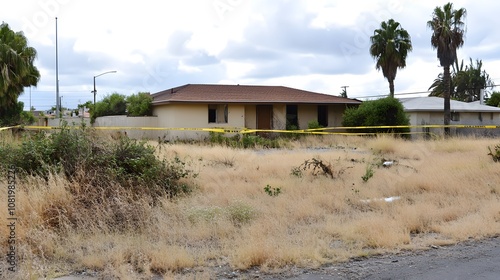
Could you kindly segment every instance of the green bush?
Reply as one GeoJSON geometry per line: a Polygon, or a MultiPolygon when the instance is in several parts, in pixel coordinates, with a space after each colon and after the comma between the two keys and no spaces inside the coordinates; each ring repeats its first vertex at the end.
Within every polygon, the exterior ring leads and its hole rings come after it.
{"type": "Polygon", "coordinates": [[[133,116],[151,116],[152,114],[153,109],[152,104],[152,97],[151,97],[149,92],[139,92],[138,94],[134,94],[128,97],[127,98],[127,109],[128,115],[133,116]]]}
{"type": "Polygon", "coordinates": [[[264,189],[265,193],[266,193],[270,196],[278,196],[281,192],[281,188],[272,187],[268,184],[264,189]]]}
{"type": "Polygon", "coordinates": [[[2,147],[0,151],[0,163],[7,165],[13,164],[17,167],[21,174],[39,176],[46,178],[52,173],[64,174],[67,179],[73,182],[82,184],[95,189],[108,189],[120,186],[138,193],[148,193],[156,197],[166,194],[173,196],[191,191],[189,187],[180,181],[192,174],[178,157],[168,160],[155,157],[155,148],[142,142],[123,137],[119,141],[115,142],[100,138],[88,129],[70,129],[64,126],[60,129],[49,135],[45,133],[38,133],[32,136],[27,135],[20,145],[16,146],[11,145],[2,147]]]}
{"type": "Polygon", "coordinates": [[[95,109],[91,114],[91,122],[93,123],[97,117],[105,116],[120,115],[126,115],[127,105],[126,101],[125,96],[117,93],[112,94],[107,96],[101,101],[95,104],[95,109]]]}
{"type": "Polygon", "coordinates": [[[500,107],[500,92],[493,92],[486,102],[486,105],[497,107],[500,107]]]}
{"type": "MultiPolygon", "coordinates": [[[[404,126],[409,125],[409,118],[404,111],[403,105],[396,99],[391,97],[363,102],[358,108],[349,108],[344,112],[342,125],[347,127],[366,126],[404,126]]],[[[356,132],[379,133],[395,132],[400,133],[409,132],[409,128],[399,128],[395,129],[391,128],[390,129],[384,128],[374,128],[372,129],[361,130],[357,129],[351,131],[356,132]]]]}
{"type": "Polygon", "coordinates": [[[309,122],[308,123],[308,129],[316,129],[324,127],[322,126],[321,126],[317,120],[313,120],[309,122]]]}
{"type": "Polygon", "coordinates": [[[16,102],[18,103],[13,104],[13,106],[9,106],[2,108],[0,108],[0,127],[5,126],[11,126],[18,125],[22,123],[23,123],[23,111],[24,103],[20,101],[16,102]]]}

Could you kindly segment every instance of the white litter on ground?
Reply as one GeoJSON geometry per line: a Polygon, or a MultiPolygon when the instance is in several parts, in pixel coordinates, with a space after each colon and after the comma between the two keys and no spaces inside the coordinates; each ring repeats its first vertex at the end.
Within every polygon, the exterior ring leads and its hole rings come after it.
{"type": "Polygon", "coordinates": [[[385,167],[388,167],[393,165],[394,163],[394,161],[385,161],[385,163],[384,161],[382,165],[385,167]]]}
{"type": "Polygon", "coordinates": [[[364,203],[368,203],[378,201],[391,202],[401,199],[401,197],[397,196],[393,197],[381,198],[373,199],[359,200],[364,203]]]}

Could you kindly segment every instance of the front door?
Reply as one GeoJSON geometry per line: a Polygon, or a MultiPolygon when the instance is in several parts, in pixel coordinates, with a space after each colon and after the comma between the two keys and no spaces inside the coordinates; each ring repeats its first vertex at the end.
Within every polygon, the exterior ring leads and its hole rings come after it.
{"type": "Polygon", "coordinates": [[[257,125],[257,129],[263,129],[268,130],[272,129],[272,115],[273,109],[272,105],[257,105],[256,108],[257,125]]]}

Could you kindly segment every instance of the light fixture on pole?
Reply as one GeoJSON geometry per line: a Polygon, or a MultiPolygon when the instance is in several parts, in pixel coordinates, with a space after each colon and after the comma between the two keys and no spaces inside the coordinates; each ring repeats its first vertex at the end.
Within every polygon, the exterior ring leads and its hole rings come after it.
{"type": "Polygon", "coordinates": [[[95,108],[96,100],[96,92],[97,94],[96,85],[96,78],[103,75],[111,73],[115,73],[118,72],[114,70],[112,71],[108,71],[97,75],[93,77],[93,89],[92,93],[94,94],[94,106],[95,108]]]}

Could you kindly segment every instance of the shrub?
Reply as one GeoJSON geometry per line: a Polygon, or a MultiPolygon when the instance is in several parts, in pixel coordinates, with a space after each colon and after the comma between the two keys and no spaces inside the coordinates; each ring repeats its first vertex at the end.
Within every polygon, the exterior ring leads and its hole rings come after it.
{"type": "Polygon", "coordinates": [[[313,120],[309,122],[308,123],[308,129],[315,129],[322,128],[322,127],[317,120],[313,120]]]}
{"type": "Polygon", "coordinates": [[[112,94],[107,96],[101,101],[96,103],[95,108],[91,114],[91,122],[93,123],[97,117],[105,116],[120,115],[126,115],[127,104],[125,98],[125,96],[117,93],[112,94]]]}
{"type": "Polygon", "coordinates": [[[149,92],[139,92],[138,94],[134,94],[128,97],[127,98],[127,111],[130,116],[151,116],[152,114],[153,109],[152,104],[152,97],[151,97],[149,92]]]}
{"type": "Polygon", "coordinates": [[[24,103],[20,101],[19,101],[11,106],[3,107],[5,108],[0,108],[0,127],[5,126],[11,126],[20,124],[24,122],[23,117],[23,111],[24,103]]]}
{"type": "Polygon", "coordinates": [[[61,129],[49,135],[42,133],[38,133],[32,136],[27,136],[19,147],[9,147],[8,152],[13,154],[3,164],[14,164],[22,173],[47,178],[52,173],[63,173],[68,180],[85,185],[92,188],[103,189],[113,188],[117,185],[138,193],[146,193],[157,197],[166,193],[171,196],[189,192],[190,188],[179,181],[190,175],[183,162],[177,157],[170,160],[158,159],[155,155],[155,148],[142,142],[123,137],[116,142],[110,142],[98,137],[90,130],[84,128],[80,129],[70,129],[63,125],[61,129]]]}
{"type": "Polygon", "coordinates": [[[500,92],[493,92],[490,97],[486,102],[486,105],[497,107],[500,107],[500,92]]]}
{"type": "Polygon", "coordinates": [[[371,178],[372,178],[374,174],[373,167],[371,164],[366,165],[365,174],[361,177],[364,182],[366,182],[371,178]]]}
{"type": "MultiPolygon", "coordinates": [[[[405,112],[402,104],[397,99],[390,97],[364,102],[357,108],[349,108],[344,112],[342,124],[344,126],[350,127],[361,126],[400,126],[409,125],[409,119],[405,112]]],[[[398,132],[400,133],[409,132],[409,128],[398,128],[396,129],[378,128],[366,129],[365,132],[371,133],[398,132]]],[[[360,132],[360,129],[355,131],[360,132]]]]}
{"type": "Polygon", "coordinates": [[[264,189],[265,193],[266,193],[270,196],[278,196],[281,192],[281,188],[272,187],[268,184],[264,189]]]}

